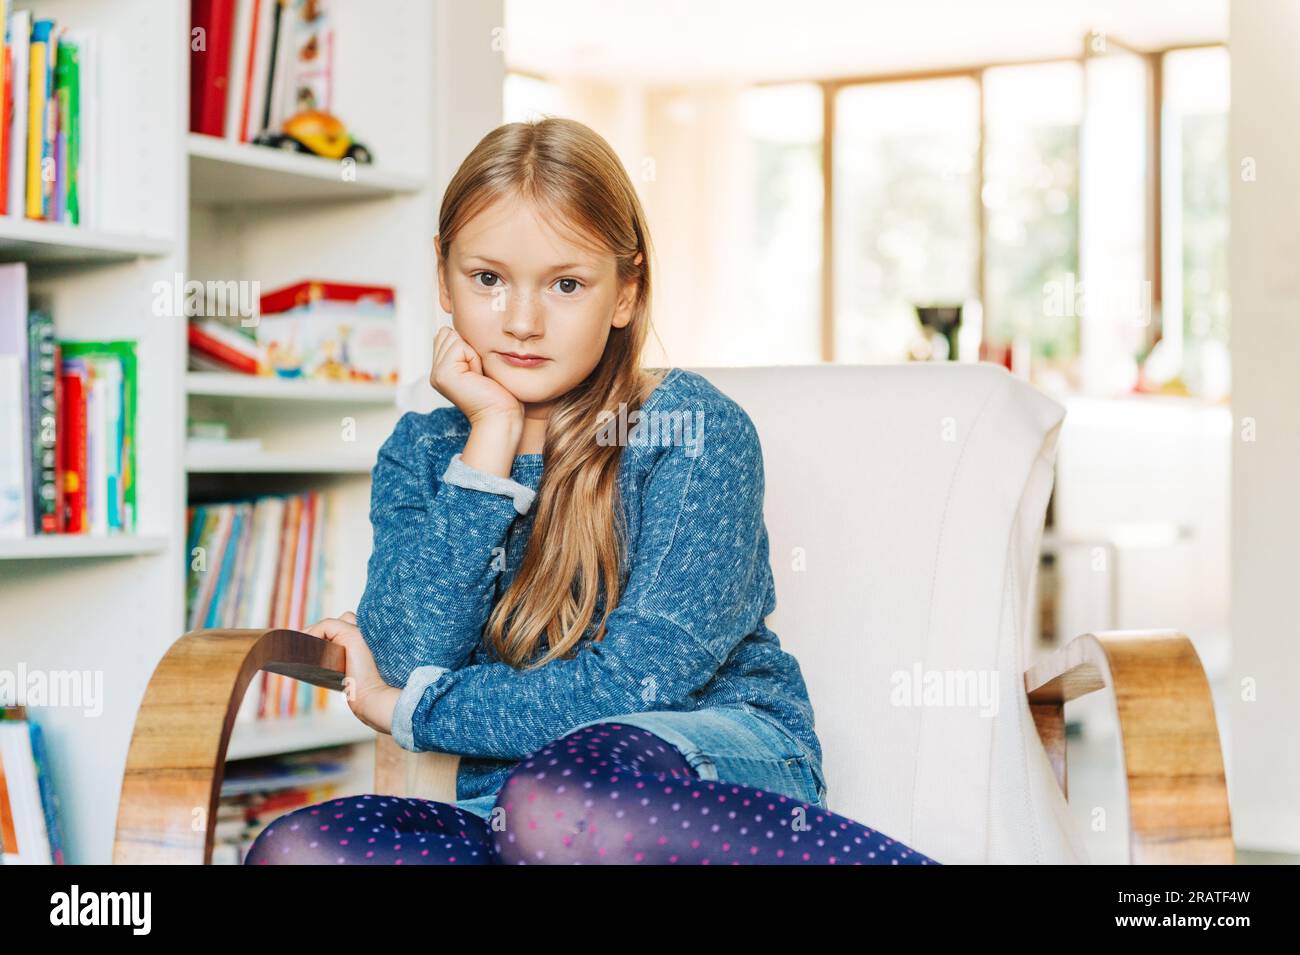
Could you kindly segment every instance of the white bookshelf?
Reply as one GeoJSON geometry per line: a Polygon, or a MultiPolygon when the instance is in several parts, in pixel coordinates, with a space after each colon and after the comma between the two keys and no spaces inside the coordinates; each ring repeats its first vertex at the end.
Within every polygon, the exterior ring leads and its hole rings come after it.
{"type": "Polygon", "coordinates": [[[364,403],[396,406],[398,394],[397,386],[363,382],[298,381],[276,377],[191,371],[186,376],[186,391],[191,396],[221,397],[245,399],[249,401],[290,401],[364,403]]]}
{"type": "Polygon", "coordinates": [[[359,453],[346,455],[324,451],[315,453],[282,451],[232,452],[213,452],[206,451],[188,451],[185,459],[187,472],[192,474],[205,473],[228,474],[369,474],[374,464],[374,455],[359,453]]]}
{"type": "Polygon", "coordinates": [[[159,535],[147,536],[122,534],[114,535],[85,535],[53,535],[14,540],[0,540],[0,560],[22,560],[68,558],[84,558],[126,556],[140,556],[161,553],[167,548],[169,542],[166,536],[159,535]]]}
{"type": "Polygon", "coordinates": [[[247,144],[235,143],[205,135],[190,133],[187,140],[191,202],[227,205],[253,205],[271,202],[342,201],[417,194],[425,185],[425,179],[388,171],[381,166],[354,163],[347,165],[340,161],[247,144]]]}
{"type": "Polygon", "coordinates": [[[20,219],[0,215],[0,262],[79,264],[126,262],[146,257],[159,258],[174,252],[175,243],[172,239],[107,232],[59,223],[20,219]]]}
{"type": "Polygon", "coordinates": [[[236,722],[227,751],[227,761],[272,755],[351,743],[374,742],[376,732],[359,721],[350,711],[340,712],[327,711],[306,716],[264,720],[236,722]]]}
{"type": "MultiPolygon", "coordinates": [[[[342,496],[326,542],[331,561],[323,611],[331,616],[356,607],[371,543],[368,519],[369,475],[377,452],[418,383],[427,380],[437,305],[432,243],[442,191],[456,166],[483,134],[501,122],[502,59],[491,38],[503,21],[503,0],[390,0],[330,5],[335,27],[335,111],[376,159],[345,174],[339,163],[193,135],[188,132],[189,4],[141,0],[37,0],[19,5],[100,37],[101,207],[96,230],[0,218],[0,261],[28,261],[32,292],[48,296],[60,338],[135,338],[139,363],[137,438],[138,535],[0,541],[0,668],[102,674],[103,702],[97,717],[78,707],[34,707],[50,748],[52,777],[59,794],[68,862],[110,862],[121,777],[140,699],[159,658],[185,630],[186,508],[198,488],[230,496],[326,486],[342,496]],[[179,277],[186,280],[257,281],[263,291],[309,278],[391,285],[396,289],[402,387],[256,380],[186,370],[185,319],[154,314],[155,286],[179,277]],[[259,437],[266,450],[240,459],[189,453],[186,436],[189,415],[227,420],[232,437],[259,437]]],[[[375,734],[348,713],[328,712],[312,717],[236,726],[229,759],[356,742],[362,766],[375,734]]]]}

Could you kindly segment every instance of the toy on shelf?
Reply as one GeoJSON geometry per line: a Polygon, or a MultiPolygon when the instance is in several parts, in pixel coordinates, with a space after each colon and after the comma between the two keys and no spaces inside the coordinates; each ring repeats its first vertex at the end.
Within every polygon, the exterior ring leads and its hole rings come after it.
{"type": "Polygon", "coordinates": [[[371,164],[373,160],[370,149],[354,140],[341,120],[329,113],[319,110],[305,110],[286,119],[281,132],[267,130],[257,135],[253,140],[254,144],[314,155],[336,160],[348,158],[360,163],[371,164]]]}

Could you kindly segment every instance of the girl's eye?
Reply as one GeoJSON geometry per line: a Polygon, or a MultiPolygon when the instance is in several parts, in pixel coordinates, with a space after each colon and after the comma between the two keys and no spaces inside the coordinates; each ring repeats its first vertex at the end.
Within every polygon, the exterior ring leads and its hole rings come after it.
{"type": "Polygon", "coordinates": [[[481,271],[473,273],[472,278],[477,279],[483,276],[491,276],[494,281],[480,286],[482,287],[493,288],[498,286],[495,280],[500,279],[496,274],[488,271],[481,271]]]}
{"type": "Polygon", "coordinates": [[[557,280],[556,284],[560,285],[563,283],[571,283],[572,287],[562,289],[566,295],[571,295],[579,289],[583,287],[582,283],[578,279],[567,277],[557,280]]]}

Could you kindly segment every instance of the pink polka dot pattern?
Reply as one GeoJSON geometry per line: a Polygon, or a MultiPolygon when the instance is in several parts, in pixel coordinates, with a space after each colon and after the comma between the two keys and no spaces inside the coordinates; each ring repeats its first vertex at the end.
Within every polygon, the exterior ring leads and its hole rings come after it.
{"type": "Polygon", "coordinates": [[[580,728],[520,761],[498,793],[493,815],[504,825],[491,826],[484,818],[447,803],[369,794],[307,806],[276,819],[257,837],[244,864],[599,864],[938,865],[935,861],[877,831],[818,806],[738,783],[700,779],[672,744],[643,729],[619,723],[601,723],[580,728]]]}

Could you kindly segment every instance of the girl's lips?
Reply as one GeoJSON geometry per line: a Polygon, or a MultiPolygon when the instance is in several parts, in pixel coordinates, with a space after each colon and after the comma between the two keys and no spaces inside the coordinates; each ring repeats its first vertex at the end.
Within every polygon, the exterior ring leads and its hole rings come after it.
{"type": "Polygon", "coordinates": [[[542,364],[549,359],[538,357],[524,359],[504,352],[496,352],[505,362],[517,367],[535,367],[542,364]]]}

